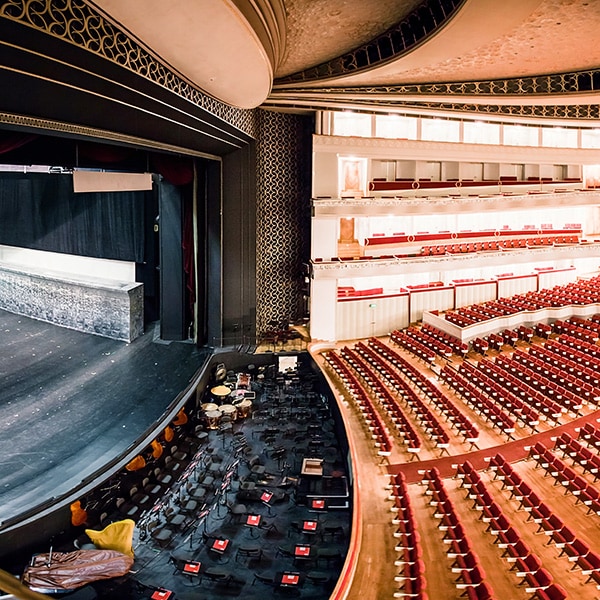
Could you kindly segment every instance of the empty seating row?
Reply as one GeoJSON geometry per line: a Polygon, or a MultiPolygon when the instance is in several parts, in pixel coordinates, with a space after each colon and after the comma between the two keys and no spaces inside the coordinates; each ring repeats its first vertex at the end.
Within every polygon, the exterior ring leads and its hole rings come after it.
{"type": "Polygon", "coordinates": [[[396,528],[393,535],[396,540],[395,549],[398,554],[394,564],[400,568],[394,580],[399,584],[393,597],[400,598],[422,598],[422,592],[426,589],[425,566],[422,557],[422,548],[420,544],[420,537],[416,527],[416,521],[413,511],[404,474],[402,472],[391,476],[390,483],[387,487],[390,491],[389,499],[393,502],[391,510],[394,514],[392,522],[396,528]]]}
{"type": "Polygon", "coordinates": [[[482,241],[467,243],[460,243],[429,245],[423,246],[421,252],[421,256],[435,256],[447,254],[459,254],[496,251],[511,249],[521,249],[532,248],[540,246],[551,246],[555,244],[577,244],[581,241],[578,235],[566,235],[564,236],[545,236],[521,238],[513,238],[499,241],[495,240],[491,241],[482,241]]]}
{"type": "MultiPolygon", "coordinates": [[[[596,276],[587,280],[580,280],[576,282],[537,291],[468,306],[445,312],[445,319],[460,326],[465,326],[484,321],[493,317],[497,309],[505,315],[512,314],[526,310],[537,310],[548,307],[559,307],[573,305],[587,305],[600,302],[600,288],[598,284],[600,278],[596,276]],[[485,310],[481,311],[480,306],[484,306],[485,310]]],[[[578,327],[571,323],[571,327],[578,327]]]]}
{"type": "Polygon", "coordinates": [[[418,396],[414,390],[400,374],[397,370],[396,370],[376,352],[361,341],[353,349],[376,370],[375,376],[379,376],[383,383],[387,382],[403,400],[409,409],[418,421],[421,427],[435,443],[438,448],[445,450],[449,447],[449,438],[447,433],[427,404],[418,396]]]}
{"type": "Polygon", "coordinates": [[[567,334],[562,334],[555,340],[559,343],[569,348],[574,351],[566,357],[587,367],[592,366],[600,367],[600,347],[596,344],[570,336],[567,334]]]}
{"type": "Polygon", "coordinates": [[[458,356],[465,356],[468,351],[468,345],[464,343],[459,339],[427,323],[423,323],[421,329],[430,336],[446,344],[451,347],[454,353],[458,356]]]}
{"type": "Polygon", "coordinates": [[[515,380],[519,381],[519,388],[522,394],[526,394],[528,403],[541,413],[545,419],[554,421],[557,425],[562,414],[567,412],[567,408],[553,399],[554,391],[560,393],[560,386],[548,380],[537,368],[531,367],[527,359],[517,360],[521,355],[519,351],[515,351],[512,358],[502,354],[496,358],[496,365],[502,368],[506,374],[515,380]]]}
{"type": "Polygon", "coordinates": [[[468,376],[463,375],[449,365],[445,365],[440,373],[440,379],[457,392],[474,411],[490,422],[500,431],[505,433],[510,439],[515,430],[515,421],[510,415],[499,407],[492,399],[488,397],[473,383],[469,380],[468,376]]]}
{"type": "Polygon", "coordinates": [[[403,375],[423,393],[445,418],[452,428],[465,437],[465,441],[476,446],[479,436],[479,431],[469,418],[457,408],[455,404],[431,380],[427,378],[417,369],[391,348],[377,338],[369,338],[369,347],[387,360],[396,368],[401,371],[403,375]]]}
{"type": "Polygon", "coordinates": [[[491,375],[497,374],[493,371],[489,371],[489,374],[484,370],[487,364],[483,360],[483,365],[477,366],[465,361],[459,366],[459,372],[467,378],[504,410],[512,415],[524,425],[535,429],[539,423],[539,414],[529,406],[518,396],[514,392],[510,381],[506,380],[502,381],[494,379],[491,375]]]}
{"type": "Polygon", "coordinates": [[[505,367],[515,374],[524,378],[529,385],[553,401],[562,406],[564,410],[572,410],[577,414],[581,409],[584,402],[594,402],[597,391],[593,386],[561,368],[536,357],[534,352],[527,353],[520,351],[515,351],[512,358],[503,357],[499,359],[505,367]]]}
{"type": "Polygon", "coordinates": [[[381,378],[372,370],[370,366],[361,359],[360,355],[348,347],[344,347],[341,351],[341,355],[357,372],[369,387],[371,391],[396,427],[397,434],[402,437],[409,453],[415,454],[421,451],[421,441],[415,429],[410,421],[403,412],[397,400],[381,378]]]}
{"type": "Polygon", "coordinates": [[[429,505],[434,508],[434,517],[439,520],[438,529],[443,532],[443,543],[448,545],[447,556],[452,559],[451,568],[453,573],[458,574],[458,578],[455,583],[457,590],[462,590],[474,598],[487,597],[491,596],[491,591],[485,582],[485,572],[479,561],[452,501],[444,485],[438,469],[435,467],[423,473],[422,482],[425,486],[425,492],[429,505]],[[481,588],[478,592],[477,588],[481,588]]]}
{"type": "MultiPolygon", "coordinates": [[[[591,550],[588,544],[577,536],[575,532],[558,516],[539,497],[505,459],[501,453],[490,459],[490,468],[495,474],[495,479],[502,481],[502,489],[510,491],[510,497],[519,500],[520,504],[519,508],[529,513],[528,521],[533,521],[538,527],[537,532],[545,534],[548,538],[548,544],[553,543],[559,552],[559,557],[566,557],[573,565],[572,569],[579,567],[583,575],[587,576],[585,583],[600,581],[600,554],[591,550]]],[[[547,450],[542,444],[536,444],[530,451],[530,457],[534,458],[536,462],[545,460],[540,456],[547,450]]]]}
{"type": "Polygon", "coordinates": [[[563,345],[552,340],[547,340],[543,346],[535,346],[529,349],[529,354],[542,360],[561,371],[573,374],[577,374],[578,378],[591,384],[596,387],[600,387],[600,377],[593,368],[586,367],[568,358],[566,353],[563,352],[563,345]]]}
{"type": "Polygon", "coordinates": [[[591,422],[586,422],[580,429],[578,435],[578,440],[584,440],[588,445],[600,450],[600,429],[596,428],[591,422]]]}
{"type": "MultiPolygon", "coordinates": [[[[551,574],[544,568],[540,559],[527,545],[495,500],[477,471],[470,462],[467,461],[457,467],[456,477],[461,481],[461,487],[467,490],[467,497],[473,501],[473,508],[481,512],[480,519],[487,524],[486,531],[494,536],[494,543],[504,550],[502,556],[506,558],[508,562],[514,563],[512,568],[525,586],[528,593],[535,594],[539,592],[547,592],[552,586],[556,587],[551,574]]],[[[560,586],[558,592],[565,591],[560,586]]]]}
{"type": "Polygon", "coordinates": [[[387,429],[366,391],[356,377],[335,352],[331,351],[323,354],[325,360],[325,364],[332,370],[342,383],[361,412],[375,442],[378,454],[382,456],[390,455],[393,445],[387,429]]]}
{"type": "Polygon", "coordinates": [[[595,327],[586,327],[581,324],[583,321],[576,323],[569,320],[561,320],[559,319],[553,323],[553,329],[556,334],[568,334],[573,337],[586,341],[597,342],[599,338],[599,333],[595,327]]]}
{"type": "Polygon", "coordinates": [[[563,457],[568,457],[575,463],[580,465],[583,469],[584,473],[588,473],[594,477],[594,482],[600,478],[600,455],[596,452],[591,450],[572,437],[569,433],[563,432],[556,440],[554,449],[563,453],[563,457]]]}
{"type": "Polygon", "coordinates": [[[550,475],[555,479],[556,485],[562,485],[565,489],[565,493],[571,493],[576,499],[576,504],[582,504],[587,507],[588,514],[593,513],[600,515],[600,493],[593,484],[590,483],[576,471],[565,463],[543,444],[538,441],[530,450],[529,456],[534,459],[536,463],[536,467],[544,469],[546,475],[550,475]]]}
{"type": "Polygon", "coordinates": [[[409,351],[427,363],[432,364],[436,358],[436,353],[419,341],[408,335],[407,332],[395,330],[390,335],[390,340],[401,347],[409,351]]]}

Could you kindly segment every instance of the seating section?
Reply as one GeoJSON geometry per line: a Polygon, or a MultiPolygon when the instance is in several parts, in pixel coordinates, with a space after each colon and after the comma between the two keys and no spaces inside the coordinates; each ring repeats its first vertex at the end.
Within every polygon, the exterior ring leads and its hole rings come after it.
{"type": "Polygon", "coordinates": [[[440,380],[445,383],[455,391],[476,413],[489,422],[491,426],[511,438],[515,430],[515,420],[492,399],[483,392],[475,383],[471,382],[468,376],[461,373],[453,367],[449,365],[445,365],[440,373],[440,380]]]}
{"type": "Polygon", "coordinates": [[[383,456],[390,455],[393,444],[388,432],[387,428],[375,407],[367,391],[354,373],[336,352],[331,351],[323,354],[327,365],[339,379],[361,413],[373,439],[379,455],[383,456]]]}
{"type": "MultiPolygon", "coordinates": [[[[573,305],[578,306],[598,303],[600,299],[600,277],[596,276],[587,280],[580,280],[576,282],[541,290],[475,304],[446,311],[444,318],[453,324],[464,327],[489,320],[499,316],[507,316],[524,311],[536,311],[544,308],[561,307],[573,305]]],[[[564,331],[553,326],[554,332],[563,333],[580,331],[581,323],[570,319],[566,321],[559,321],[559,328],[564,327],[564,331]]],[[[580,333],[584,340],[597,340],[599,334],[597,328],[593,327],[580,333]]]]}
{"type": "Polygon", "coordinates": [[[390,340],[399,346],[409,351],[425,362],[430,364],[434,362],[436,358],[436,352],[428,347],[423,341],[418,339],[418,336],[409,334],[405,331],[394,330],[390,335],[390,340]]]}
{"type": "Polygon", "coordinates": [[[394,593],[394,598],[424,598],[423,593],[426,588],[425,569],[425,564],[422,558],[422,548],[414,514],[409,496],[405,477],[403,473],[391,476],[389,487],[390,493],[389,498],[392,502],[391,510],[393,514],[392,524],[394,525],[395,550],[398,554],[394,564],[399,567],[395,580],[399,584],[397,589],[394,593]]]}
{"type": "Polygon", "coordinates": [[[471,444],[471,448],[476,447],[479,437],[479,431],[470,418],[465,415],[444,392],[429,379],[424,376],[419,370],[389,346],[376,338],[371,338],[368,346],[392,364],[395,369],[399,370],[405,378],[423,393],[450,425],[454,429],[464,437],[464,441],[471,444]]]}
{"type": "Polygon", "coordinates": [[[428,503],[434,510],[433,516],[439,520],[438,529],[443,532],[443,543],[448,546],[447,556],[452,559],[451,568],[452,572],[458,575],[456,582],[456,589],[462,592],[471,589],[471,597],[480,597],[475,588],[486,587],[482,591],[489,595],[489,590],[485,584],[486,575],[477,555],[474,550],[452,500],[445,487],[438,469],[434,467],[424,473],[422,482],[425,486],[425,495],[428,499],[428,503]]]}
{"type": "Polygon", "coordinates": [[[577,504],[583,504],[587,509],[588,514],[594,513],[600,516],[600,493],[594,485],[588,481],[573,468],[569,466],[544,445],[538,442],[531,448],[529,456],[536,462],[536,466],[543,469],[546,475],[554,478],[557,485],[561,485],[565,490],[566,494],[570,493],[574,496],[577,504]]]}
{"type": "MultiPolygon", "coordinates": [[[[473,340],[467,351],[458,340],[427,324],[393,331],[387,342],[375,337],[327,353],[327,359],[361,408],[371,433],[388,428],[403,441],[402,447],[415,459],[424,448],[446,454],[454,432],[461,442],[478,448],[480,433],[473,421],[473,412],[510,441],[559,426],[596,408],[600,401],[600,347],[593,342],[600,329],[600,317],[593,319],[570,318],[551,324],[522,325],[473,340]],[[470,408],[462,407],[455,395],[470,408]],[[444,392],[447,385],[454,394],[444,392]]],[[[506,566],[505,574],[497,577],[515,577],[515,585],[533,600],[565,600],[573,582],[565,583],[560,574],[568,571],[581,578],[581,584],[600,587],[600,552],[553,508],[542,488],[549,485],[572,503],[580,518],[600,516],[600,492],[595,485],[600,479],[600,430],[588,423],[577,429],[577,438],[565,431],[554,437],[552,450],[539,441],[530,447],[528,455],[533,464],[518,470],[499,453],[490,458],[488,469],[477,470],[469,460],[458,462],[454,476],[460,486],[450,492],[437,467],[428,465],[420,474],[428,505],[433,508],[434,525],[426,525],[442,532],[443,553],[449,557],[448,582],[456,587],[458,597],[486,600],[497,598],[478,553],[486,533],[506,566]],[[484,526],[472,530],[466,527],[465,510],[474,511],[484,526]],[[544,484],[519,474],[527,469],[542,471],[544,484]],[[466,495],[460,505],[455,492],[462,489],[466,495]],[[550,549],[556,550],[556,561],[548,559],[550,549]],[[540,539],[545,550],[531,540],[540,539]]],[[[406,476],[402,470],[391,477],[388,487],[393,517],[397,573],[394,597],[427,600],[429,594],[420,520],[416,520],[406,476]]],[[[487,550],[484,563],[491,560],[487,550]]]]}

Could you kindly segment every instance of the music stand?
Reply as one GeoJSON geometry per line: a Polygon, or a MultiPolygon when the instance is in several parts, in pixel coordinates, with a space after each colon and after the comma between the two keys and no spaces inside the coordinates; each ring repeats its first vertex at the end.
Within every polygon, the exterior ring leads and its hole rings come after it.
{"type": "Polygon", "coordinates": [[[267,507],[269,516],[273,516],[271,509],[270,501],[272,500],[273,496],[273,492],[264,489],[260,497],[261,502],[267,507]]]}

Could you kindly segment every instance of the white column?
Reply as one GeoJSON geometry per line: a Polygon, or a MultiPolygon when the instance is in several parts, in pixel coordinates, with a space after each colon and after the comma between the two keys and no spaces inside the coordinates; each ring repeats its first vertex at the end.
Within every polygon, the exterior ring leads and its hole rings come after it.
{"type": "Polygon", "coordinates": [[[324,279],[320,280],[313,280],[311,284],[310,311],[310,333],[312,341],[335,341],[336,331],[337,284],[337,279],[324,279]]]}

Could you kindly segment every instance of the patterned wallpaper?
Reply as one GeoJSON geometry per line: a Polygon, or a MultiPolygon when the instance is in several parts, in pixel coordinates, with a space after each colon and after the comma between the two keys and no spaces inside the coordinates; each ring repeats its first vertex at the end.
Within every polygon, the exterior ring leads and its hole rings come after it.
{"type": "Polygon", "coordinates": [[[302,262],[307,262],[310,254],[310,213],[311,135],[314,130],[313,118],[258,109],[259,134],[257,141],[257,230],[256,238],[257,262],[256,284],[257,288],[257,336],[265,332],[272,320],[285,320],[295,321],[303,316],[302,262]]]}

